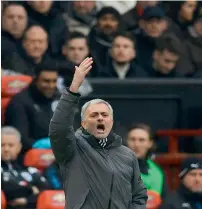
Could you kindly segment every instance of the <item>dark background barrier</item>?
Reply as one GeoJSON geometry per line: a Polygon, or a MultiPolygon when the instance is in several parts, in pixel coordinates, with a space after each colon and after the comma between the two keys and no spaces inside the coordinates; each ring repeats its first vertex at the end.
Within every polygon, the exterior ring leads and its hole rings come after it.
{"type": "MultiPolygon", "coordinates": [[[[114,110],[114,116],[115,124],[114,128],[117,133],[124,137],[128,127],[134,123],[141,122],[148,123],[154,131],[161,129],[184,128],[202,128],[202,80],[169,79],[153,80],[148,79],[140,80],[129,80],[125,81],[115,80],[104,80],[101,79],[97,80],[89,80],[94,90],[91,94],[86,97],[81,99],[80,102],[78,113],[80,113],[81,106],[86,102],[94,98],[99,98],[109,101],[114,110]]],[[[80,115],[77,114],[75,125],[77,128],[80,124],[80,115]]]]}

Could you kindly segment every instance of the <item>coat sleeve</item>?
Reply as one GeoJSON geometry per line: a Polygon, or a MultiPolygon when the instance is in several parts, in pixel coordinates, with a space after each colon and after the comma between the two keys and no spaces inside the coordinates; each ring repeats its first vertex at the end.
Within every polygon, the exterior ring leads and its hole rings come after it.
{"type": "Polygon", "coordinates": [[[30,129],[29,131],[30,123],[27,114],[26,108],[24,103],[23,103],[16,97],[14,97],[9,104],[6,110],[5,116],[6,124],[7,125],[15,127],[21,134],[22,136],[22,140],[23,148],[26,149],[30,149],[32,146],[32,140],[29,136],[30,129]]]}
{"type": "Polygon", "coordinates": [[[132,204],[131,209],[146,209],[147,198],[147,190],[141,178],[140,173],[139,165],[137,159],[135,155],[133,162],[133,172],[132,187],[132,204]]]}
{"type": "Polygon", "coordinates": [[[75,140],[75,134],[73,126],[74,119],[76,110],[77,110],[77,106],[79,99],[80,94],[71,93],[69,90],[65,89],[60,99],[57,107],[54,113],[50,123],[49,130],[49,135],[51,143],[51,146],[53,150],[56,159],[58,163],[68,163],[72,158],[75,152],[76,143],[75,140]]]}

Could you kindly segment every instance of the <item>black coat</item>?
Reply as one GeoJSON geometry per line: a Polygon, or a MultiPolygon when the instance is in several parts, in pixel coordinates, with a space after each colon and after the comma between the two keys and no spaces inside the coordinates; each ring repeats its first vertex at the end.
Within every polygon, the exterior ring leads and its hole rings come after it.
{"type": "Polygon", "coordinates": [[[25,2],[26,3],[23,3],[27,11],[29,20],[27,24],[32,25],[38,24],[44,27],[47,32],[48,32],[49,38],[49,43],[48,54],[52,57],[56,58],[56,59],[61,56],[61,49],[68,35],[68,27],[67,27],[60,11],[59,10],[55,5],[56,3],[54,2],[49,12],[47,12],[49,13],[44,15],[37,12],[33,9],[25,2]]]}
{"type": "Polygon", "coordinates": [[[152,62],[152,55],[155,48],[156,41],[157,40],[153,38],[148,36],[145,32],[141,30],[137,35],[136,33],[136,44],[137,60],[139,64],[145,68],[152,62]]]}
{"type": "MultiPolygon", "coordinates": [[[[146,72],[145,71],[136,61],[132,61],[130,64],[130,66],[128,72],[126,74],[125,78],[143,78],[148,77],[148,73],[146,72]]],[[[110,78],[118,78],[118,75],[113,66],[111,58],[108,62],[108,65],[101,70],[99,76],[99,77],[110,78]]]]}
{"type": "Polygon", "coordinates": [[[176,192],[170,194],[165,200],[161,206],[160,209],[198,209],[202,208],[202,193],[200,194],[195,194],[188,190],[187,188],[182,185],[180,185],[180,186],[176,192]]]}
{"type": "MultiPolygon", "coordinates": [[[[20,165],[17,161],[13,161],[9,162],[1,161],[1,188],[4,192],[6,197],[7,202],[14,200],[16,198],[26,198],[28,203],[25,207],[26,208],[36,208],[37,195],[34,194],[32,188],[33,186],[37,187],[40,191],[47,189],[51,189],[45,177],[41,176],[40,172],[35,168],[31,167],[27,167],[20,165]]],[[[9,205],[8,203],[8,208],[10,208],[9,205]]]]}
{"type": "Polygon", "coordinates": [[[51,120],[49,134],[53,151],[57,161],[59,163],[63,180],[64,178],[64,187],[65,195],[67,200],[66,205],[66,209],[72,208],[93,209],[146,209],[146,204],[147,198],[146,189],[141,179],[137,158],[132,150],[122,145],[122,141],[121,137],[113,133],[109,135],[106,147],[102,148],[96,139],[91,135],[87,133],[81,128],[74,132],[73,127],[73,123],[79,99],[79,94],[75,94],[65,90],[59,102],[56,110],[51,120]]]}
{"type": "Polygon", "coordinates": [[[1,61],[2,61],[1,65],[4,66],[4,60],[13,53],[17,51],[18,45],[21,45],[21,39],[15,39],[12,35],[7,32],[2,30],[1,37],[1,54],[2,52],[1,61]]]}
{"type": "Polygon", "coordinates": [[[22,135],[22,141],[24,150],[31,148],[33,144],[36,140],[41,138],[48,137],[48,129],[50,120],[57,102],[57,95],[49,99],[44,96],[36,87],[33,82],[29,87],[13,97],[6,110],[5,117],[5,124],[8,125],[13,126],[19,130],[22,135]]]}
{"type": "Polygon", "coordinates": [[[98,26],[94,26],[91,30],[88,36],[89,47],[92,55],[96,60],[97,63],[98,61],[98,65],[100,65],[104,67],[107,63],[109,49],[110,49],[112,45],[113,35],[113,34],[110,36],[108,36],[102,33],[97,27],[98,26]]]}
{"type": "Polygon", "coordinates": [[[52,63],[54,63],[47,54],[44,55],[40,63],[35,63],[33,59],[27,55],[25,51],[22,46],[18,45],[17,51],[14,52],[5,58],[4,62],[2,67],[6,69],[10,69],[14,71],[22,74],[31,76],[35,76],[35,71],[38,65],[44,65],[42,64],[52,65],[52,63]]]}

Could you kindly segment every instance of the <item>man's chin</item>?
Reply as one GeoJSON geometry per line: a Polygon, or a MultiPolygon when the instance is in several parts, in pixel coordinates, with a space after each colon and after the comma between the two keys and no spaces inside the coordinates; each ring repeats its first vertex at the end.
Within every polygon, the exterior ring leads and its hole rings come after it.
{"type": "Polygon", "coordinates": [[[107,138],[108,134],[104,133],[97,133],[93,135],[95,136],[94,137],[97,139],[101,139],[99,140],[106,138],[107,138]]]}

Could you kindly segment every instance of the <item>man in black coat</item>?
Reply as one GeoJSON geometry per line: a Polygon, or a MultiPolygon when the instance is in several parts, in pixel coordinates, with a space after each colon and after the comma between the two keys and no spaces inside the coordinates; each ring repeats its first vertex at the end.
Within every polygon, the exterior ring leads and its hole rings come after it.
{"type": "Polygon", "coordinates": [[[6,196],[7,204],[7,209],[32,209],[36,208],[37,198],[41,190],[50,189],[50,187],[46,179],[40,173],[36,168],[32,167],[27,167],[20,163],[18,158],[21,151],[22,146],[21,141],[21,136],[18,130],[12,127],[7,126],[1,129],[1,170],[1,188],[6,196]]]}
{"type": "Polygon", "coordinates": [[[23,149],[26,150],[32,147],[33,143],[37,140],[48,136],[48,132],[49,122],[51,118],[57,103],[56,87],[57,77],[58,79],[58,74],[56,69],[52,69],[51,66],[40,66],[37,71],[36,76],[34,80],[29,87],[25,89],[21,92],[13,97],[7,108],[5,115],[5,121],[6,125],[13,126],[19,130],[22,136],[23,149]]]}
{"type": "Polygon", "coordinates": [[[99,62],[99,65],[104,66],[106,65],[107,58],[108,54],[108,50],[111,48],[114,35],[115,35],[120,28],[121,22],[121,16],[119,12],[115,9],[112,7],[103,7],[97,14],[97,22],[95,26],[93,26],[88,36],[89,46],[91,52],[93,57],[95,58],[97,63],[99,62]]]}
{"type": "Polygon", "coordinates": [[[74,133],[73,123],[79,99],[78,89],[82,84],[87,74],[92,67],[92,58],[87,58],[75,69],[75,73],[69,89],[65,89],[52,118],[50,123],[49,134],[53,151],[57,161],[59,164],[64,182],[64,186],[66,201],[66,209],[72,208],[93,209],[146,209],[146,204],[147,198],[146,189],[141,179],[137,158],[134,153],[128,148],[122,145],[122,141],[121,137],[112,132],[113,120],[113,111],[110,104],[103,100],[97,99],[89,101],[83,106],[81,111],[82,127],[74,133]]]}
{"type": "Polygon", "coordinates": [[[8,2],[10,3],[5,7],[4,8],[2,14],[2,23],[1,44],[1,51],[2,55],[1,60],[3,65],[5,58],[12,53],[17,51],[17,46],[22,44],[21,43],[21,39],[27,26],[28,19],[26,10],[25,9],[22,5],[12,2],[8,2]]]}
{"type": "Polygon", "coordinates": [[[135,47],[136,43],[133,37],[130,33],[126,32],[121,32],[116,34],[114,38],[112,43],[112,47],[109,52],[110,52],[110,55],[107,62],[107,65],[102,69],[100,71],[99,77],[114,78],[122,79],[133,78],[141,78],[148,77],[148,73],[137,63],[136,58],[136,49],[135,47]]]}
{"type": "Polygon", "coordinates": [[[68,28],[65,23],[64,19],[63,19],[61,11],[58,10],[56,6],[56,1],[55,1],[49,0],[51,1],[22,1],[22,3],[25,7],[27,11],[29,20],[28,24],[31,26],[32,25],[40,25],[47,31],[49,39],[49,42],[48,53],[51,57],[56,59],[61,55],[60,50],[68,33],[68,28]]]}
{"type": "Polygon", "coordinates": [[[188,158],[182,163],[181,170],[179,176],[181,180],[180,186],[179,187],[176,192],[173,193],[168,196],[165,200],[160,208],[161,209],[201,209],[202,207],[202,159],[200,158],[188,158]]]}
{"type": "Polygon", "coordinates": [[[48,35],[46,31],[40,26],[39,25],[35,25],[28,28],[25,33],[22,39],[22,45],[17,46],[18,51],[14,52],[8,56],[6,58],[3,63],[3,67],[6,69],[10,69],[14,70],[14,71],[22,74],[31,76],[35,76],[35,71],[38,65],[44,64],[51,63],[53,62],[47,54],[48,42],[48,35]]]}

